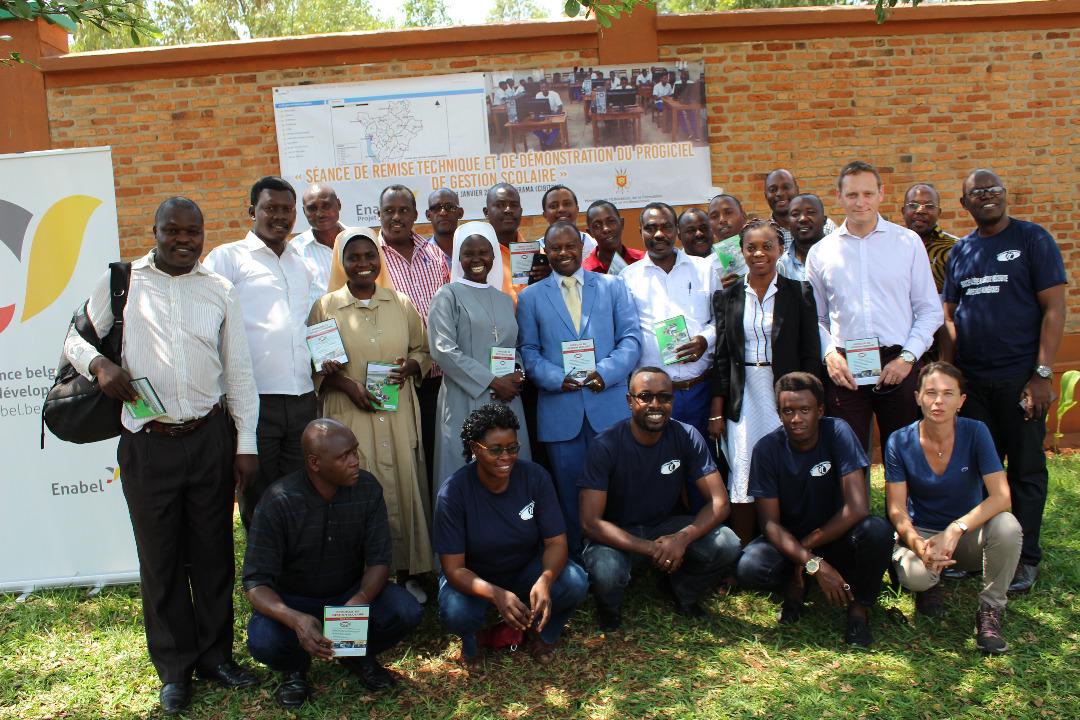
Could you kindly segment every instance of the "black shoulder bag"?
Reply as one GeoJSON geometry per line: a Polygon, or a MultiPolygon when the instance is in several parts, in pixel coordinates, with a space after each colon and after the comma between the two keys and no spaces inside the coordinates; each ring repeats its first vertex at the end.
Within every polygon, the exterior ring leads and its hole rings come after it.
{"type": "MultiPolygon", "coordinates": [[[[122,402],[106,396],[96,381],[87,379],[73,368],[66,357],[62,355],[53,385],[46,397],[42,410],[41,448],[44,449],[45,425],[57,437],[65,441],[82,444],[97,442],[120,435],[122,402]]],[[[111,306],[114,322],[108,334],[100,340],[87,314],[88,301],[74,313],[69,330],[73,325],[81,337],[96,348],[105,357],[119,366],[123,339],[124,314],[130,281],[131,263],[116,262],[109,265],[111,271],[110,286],[111,306]]]]}

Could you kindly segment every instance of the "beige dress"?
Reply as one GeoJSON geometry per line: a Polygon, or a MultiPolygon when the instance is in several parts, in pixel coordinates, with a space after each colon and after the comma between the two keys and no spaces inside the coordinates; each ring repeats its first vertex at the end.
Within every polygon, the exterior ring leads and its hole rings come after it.
{"type": "MultiPolygon", "coordinates": [[[[401,387],[398,411],[367,412],[357,407],[344,393],[334,390],[321,393],[321,375],[315,375],[315,382],[323,401],[323,416],[340,421],[352,430],[358,441],[361,466],[375,476],[382,486],[392,538],[394,570],[407,570],[411,575],[433,570],[433,555],[429,531],[431,514],[427,494],[421,491],[421,479],[426,477],[418,402],[413,381],[401,387]]],[[[431,365],[427,338],[420,316],[411,302],[403,293],[379,287],[366,307],[352,295],[347,286],[323,296],[313,307],[308,320],[309,324],[335,318],[349,360],[344,371],[350,379],[365,383],[367,362],[391,362],[401,357],[414,359],[421,367],[419,378],[424,377],[431,365]]]]}

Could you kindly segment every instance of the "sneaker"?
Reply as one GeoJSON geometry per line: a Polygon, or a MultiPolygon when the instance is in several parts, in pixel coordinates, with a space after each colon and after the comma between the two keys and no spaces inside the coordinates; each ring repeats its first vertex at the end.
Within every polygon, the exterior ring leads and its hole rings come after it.
{"type": "Polygon", "coordinates": [[[405,589],[422,605],[426,603],[429,598],[417,580],[413,578],[408,578],[404,585],[405,589]]]}
{"type": "Polygon", "coordinates": [[[1004,653],[1009,649],[1001,634],[1001,630],[1004,608],[995,608],[985,603],[981,603],[976,615],[976,645],[982,653],[995,655],[1004,653]]]}
{"type": "Polygon", "coordinates": [[[1008,594],[1021,594],[1029,592],[1038,577],[1038,565],[1020,562],[1017,566],[1013,579],[1008,589],[1008,594]]]}
{"type": "Polygon", "coordinates": [[[597,621],[601,632],[608,633],[618,631],[621,627],[621,608],[609,608],[597,606],[597,621]]]}
{"type": "Polygon", "coordinates": [[[873,640],[868,617],[867,619],[853,614],[848,614],[847,621],[844,637],[845,642],[858,647],[867,648],[871,647],[873,640]]]}
{"type": "Polygon", "coordinates": [[[925,591],[915,593],[915,609],[916,613],[928,618],[940,618],[944,613],[944,589],[939,583],[925,591]]]}

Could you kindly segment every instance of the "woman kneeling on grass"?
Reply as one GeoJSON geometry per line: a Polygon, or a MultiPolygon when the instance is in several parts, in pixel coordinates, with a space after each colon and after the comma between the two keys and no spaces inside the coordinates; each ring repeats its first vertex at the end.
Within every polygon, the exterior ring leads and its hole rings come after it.
{"type": "Polygon", "coordinates": [[[985,654],[1002,654],[1008,649],[1000,632],[1009,586],[1020,555],[1022,535],[1019,523],[1009,511],[1010,494],[1006,476],[987,426],[979,421],[958,416],[965,397],[961,372],[949,363],[932,362],[921,370],[916,397],[924,418],[896,432],[889,438],[885,460],[887,510],[899,538],[892,558],[902,585],[916,593],[916,612],[929,618],[943,615],[943,589],[939,583],[942,569],[953,566],[963,570],[983,570],[983,581],[976,618],[976,646],[985,654]]]}
{"type": "Polygon", "coordinates": [[[585,598],[589,581],[583,569],[567,559],[566,530],[552,479],[541,466],[517,458],[519,421],[506,404],[490,403],[475,410],[466,417],[461,433],[467,463],[441,485],[434,514],[434,545],[444,571],[439,581],[439,613],[444,628],[462,637],[462,660],[471,674],[483,671],[483,661],[478,649],[476,633],[484,627],[488,606],[492,604],[508,627],[527,633],[530,652],[536,661],[545,665],[554,660],[554,647],[568,619],[585,598]]]}

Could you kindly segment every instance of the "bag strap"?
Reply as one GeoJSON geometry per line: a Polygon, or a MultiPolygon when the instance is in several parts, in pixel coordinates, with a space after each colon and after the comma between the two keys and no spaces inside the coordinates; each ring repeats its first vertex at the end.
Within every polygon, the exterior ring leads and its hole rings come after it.
{"type": "Polygon", "coordinates": [[[124,322],[124,311],[126,306],[130,284],[131,263],[123,262],[114,262],[109,265],[111,273],[110,280],[110,300],[113,317],[113,325],[109,332],[103,340],[99,349],[110,360],[115,363],[119,363],[122,353],[124,322]]]}

